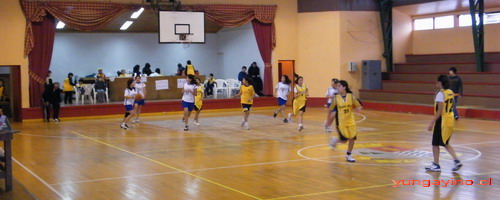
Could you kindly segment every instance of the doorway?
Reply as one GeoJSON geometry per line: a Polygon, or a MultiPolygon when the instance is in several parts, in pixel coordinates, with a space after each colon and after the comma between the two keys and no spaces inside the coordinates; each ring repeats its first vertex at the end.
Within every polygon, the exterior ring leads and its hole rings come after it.
{"type": "Polygon", "coordinates": [[[4,115],[5,115],[12,121],[20,122],[22,118],[21,113],[21,104],[22,100],[21,93],[21,79],[20,66],[0,66],[0,80],[3,84],[0,90],[2,93],[0,97],[0,109],[2,109],[4,115]]]}
{"type": "Polygon", "coordinates": [[[295,75],[294,65],[295,61],[293,60],[279,60],[278,63],[278,80],[281,80],[281,76],[283,75],[287,75],[292,81],[292,84],[290,85],[292,89],[292,91],[288,96],[287,106],[288,105],[292,105],[293,95],[294,81],[294,73],[295,75]]]}

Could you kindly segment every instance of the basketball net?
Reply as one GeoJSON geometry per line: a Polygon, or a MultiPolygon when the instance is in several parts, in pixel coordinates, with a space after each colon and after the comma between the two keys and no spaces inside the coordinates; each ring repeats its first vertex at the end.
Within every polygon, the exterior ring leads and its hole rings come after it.
{"type": "Polygon", "coordinates": [[[179,34],[179,38],[180,42],[183,46],[184,49],[189,48],[191,43],[191,41],[188,36],[190,35],[188,34],[179,34]]]}

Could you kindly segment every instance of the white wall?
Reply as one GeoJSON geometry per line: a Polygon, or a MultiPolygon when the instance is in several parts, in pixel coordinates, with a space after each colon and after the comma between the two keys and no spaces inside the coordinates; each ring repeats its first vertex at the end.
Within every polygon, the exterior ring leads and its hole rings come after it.
{"type": "Polygon", "coordinates": [[[261,77],[263,77],[263,64],[251,24],[250,23],[238,28],[224,28],[216,34],[207,34],[205,44],[192,44],[188,46],[180,44],[158,44],[158,37],[156,33],[56,33],[52,60],[50,68],[54,81],[62,82],[69,72],[81,77],[97,72],[97,68],[103,68],[105,73],[114,76],[118,70],[125,69],[130,72],[133,66],[139,64],[142,68],[148,61],[152,66],[152,70],[159,67],[164,75],[172,75],[176,73],[178,63],[184,64],[190,59],[203,76],[214,72],[216,78],[236,78],[243,65],[248,66],[255,60],[261,69],[261,77]]]}
{"type": "Polygon", "coordinates": [[[56,33],[52,60],[50,69],[53,73],[53,77],[54,81],[63,81],[69,72],[81,77],[97,72],[97,68],[103,68],[105,73],[115,75],[118,70],[125,69],[130,72],[135,64],[139,64],[142,68],[147,61],[151,64],[153,72],[155,68],[160,68],[163,74],[168,75],[172,75],[176,73],[178,63],[185,65],[187,60],[191,60],[196,68],[202,74],[206,74],[214,72],[219,74],[220,66],[217,51],[217,34],[206,34],[206,44],[192,44],[188,47],[181,44],[159,44],[157,33],[56,33]]]}
{"type": "Polygon", "coordinates": [[[260,69],[262,80],[264,73],[264,64],[260,54],[251,23],[247,24],[237,28],[224,28],[219,31],[217,35],[218,39],[218,51],[220,62],[222,69],[219,74],[215,73],[216,78],[220,77],[225,79],[232,78],[237,79],[237,74],[241,71],[241,67],[245,66],[249,67],[252,62],[256,62],[260,69]]]}

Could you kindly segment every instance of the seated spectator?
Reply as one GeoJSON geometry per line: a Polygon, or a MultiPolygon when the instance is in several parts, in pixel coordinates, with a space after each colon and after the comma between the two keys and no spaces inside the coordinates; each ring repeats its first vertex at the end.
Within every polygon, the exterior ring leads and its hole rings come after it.
{"type": "Polygon", "coordinates": [[[152,77],[157,76],[162,76],[160,72],[160,69],[158,68],[156,68],[154,74],[153,72],[150,76],[152,77]]]}
{"type": "Polygon", "coordinates": [[[206,92],[207,96],[209,96],[213,95],[213,89],[215,84],[216,84],[215,82],[216,78],[215,80],[214,75],[212,72],[209,76],[207,83],[205,87],[205,94],[206,92]]]}
{"type": "Polygon", "coordinates": [[[98,73],[97,73],[96,78],[97,80],[100,76],[101,78],[102,76],[103,80],[106,80],[106,76],[103,72],[103,69],[99,68],[101,69],[98,69],[98,73]]]}
{"type": "Polygon", "coordinates": [[[238,75],[238,79],[240,82],[244,79],[243,78],[247,76],[247,67],[245,66],[243,66],[241,71],[240,71],[238,75]]]}
{"type": "Polygon", "coordinates": [[[176,76],[182,76],[184,72],[185,68],[183,67],[181,63],[178,63],[176,76]]]}
{"type": "Polygon", "coordinates": [[[128,75],[126,72],[126,70],[122,69],[120,72],[119,78],[120,77],[131,77],[129,73],[128,75]]]}
{"type": "Polygon", "coordinates": [[[96,93],[96,100],[98,103],[102,103],[106,102],[106,95],[105,93],[107,86],[105,82],[102,77],[99,77],[97,81],[95,82],[94,86],[96,93]]]}
{"type": "Polygon", "coordinates": [[[142,70],[142,74],[147,74],[145,75],[150,76],[152,74],[151,65],[148,63],[146,63],[144,68],[142,70]]]}

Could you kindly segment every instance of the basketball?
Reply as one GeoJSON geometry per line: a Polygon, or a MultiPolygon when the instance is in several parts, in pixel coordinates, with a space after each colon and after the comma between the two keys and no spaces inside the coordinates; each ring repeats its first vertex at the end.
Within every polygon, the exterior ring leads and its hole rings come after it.
{"type": "Polygon", "coordinates": [[[135,100],[142,100],[143,98],[144,97],[140,94],[136,94],[135,96],[135,100]]]}

